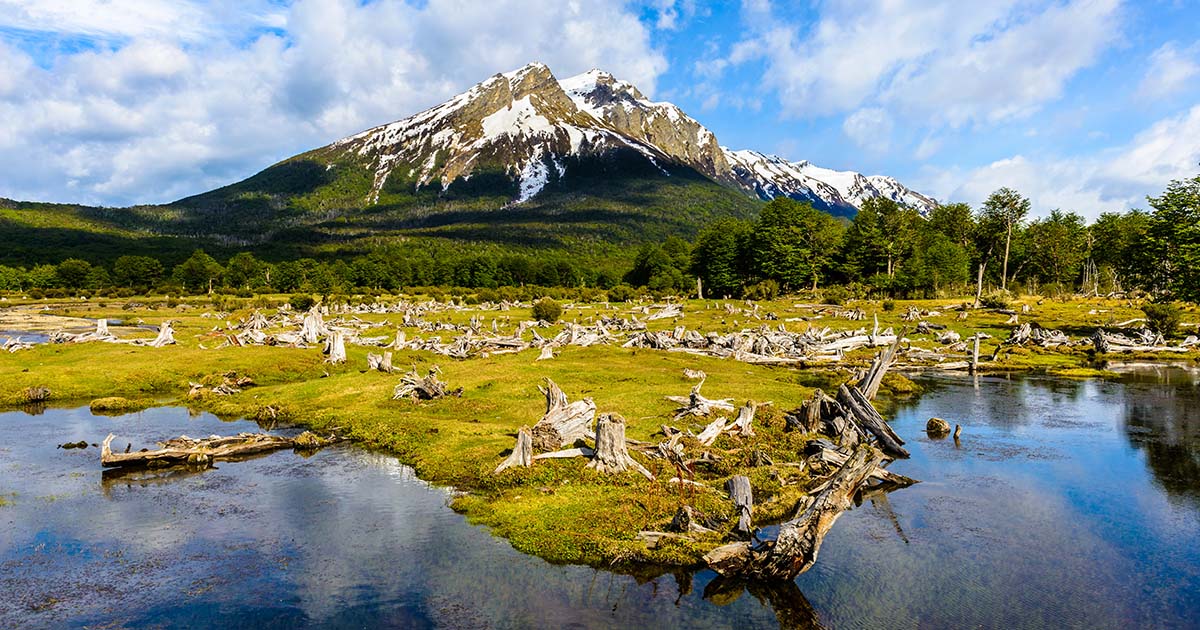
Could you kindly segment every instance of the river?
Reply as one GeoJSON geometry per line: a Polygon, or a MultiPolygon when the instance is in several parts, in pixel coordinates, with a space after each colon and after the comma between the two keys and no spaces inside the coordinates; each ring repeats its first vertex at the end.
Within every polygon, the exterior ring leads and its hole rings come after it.
{"type": "Polygon", "coordinates": [[[98,444],[111,430],[118,448],[147,446],[164,437],[259,430],[257,425],[177,408],[160,408],[117,417],[95,417],[85,408],[0,413],[0,555],[0,626],[7,627],[390,627],[604,627],[1063,628],[1197,627],[1200,605],[1200,377],[1184,369],[1136,370],[1117,380],[1068,380],[1033,377],[921,378],[926,394],[897,406],[893,425],[914,455],[892,468],[923,482],[845,513],[826,540],[816,567],[792,583],[770,586],[723,583],[710,572],[648,572],[637,577],[577,566],[556,566],[518,552],[446,507],[449,491],[423,483],[393,457],[344,444],[304,457],[285,451],[196,473],[166,473],[158,477],[106,477],[100,472],[98,449],[62,450],[57,444],[81,440],[98,444]],[[926,419],[935,415],[964,426],[962,438],[930,439],[922,433],[926,419]]]}

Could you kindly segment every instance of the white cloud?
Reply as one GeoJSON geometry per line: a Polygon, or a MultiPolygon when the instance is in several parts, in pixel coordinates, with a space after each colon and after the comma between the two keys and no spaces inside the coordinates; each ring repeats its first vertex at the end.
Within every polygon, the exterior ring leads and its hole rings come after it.
{"type": "Polygon", "coordinates": [[[1091,218],[1105,211],[1122,211],[1137,207],[1146,207],[1145,197],[1159,195],[1171,180],[1194,177],[1200,170],[1200,145],[1194,141],[1200,136],[1200,104],[1178,115],[1161,120],[1146,128],[1125,145],[1112,147],[1093,156],[1058,159],[1042,159],[1016,155],[971,170],[953,169],[927,169],[917,186],[941,199],[978,204],[993,191],[1003,186],[1013,187],[1032,199],[1035,214],[1044,215],[1054,208],[1076,211],[1091,218]]]}
{"type": "Polygon", "coordinates": [[[374,125],[402,118],[440,101],[497,72],[510,70],[535,60],[546,62],[559,77],[602,66],[652,94],[667,65],[664,56],[651,45],[649,31],[623,2],[500,1],[484,3],[432,0],[418,7],[399,0],[301,0],[285,8],[269,2],[216,2],[49,0],[34,2],[0,0],[0,27],[95,37],[105,43],[93,49],[35,62],[28,53],[0,44],[0,196],[114,205],[168,201],[240,179],[284,157],[374,125]],[[238,26],[229,15],[245,18],[238,26]]]}
{"type": "Polygon", "coordinates": [[[854,0],[840,3],[821,4],[820,18],[812,25],[789,24],[783,16],[762,17],[763,7],[753,9],[760,14],[748,23],[761,25],[757,33],[733,46],[727,59],[736,65],[756,58],[766,61],[764,84],[778,94],[785,113],[795,116],[821,116],[869,106],[901,110],[938,125],[1000,120],[1024,114],[1058,97],[1067,81],[1097,58],[1118,37],[1120,0],[977,0],[972,2],[934,3],[923,0],[854,0]]]}
{"type": "Polygon", "coordinates": [[[864,108],[856,111],[845,119],[843,123],[843,132],[859,146],[865,149],[879,152],[886,151],[889,147],[893,125],[892,120],[885,110],[878,108],[864,108]]]}
{"type": "Polygon", "coordinates": [[[1139,98],[1146,100],[1163,99],[1195,86],[1195,78],[1200,75],[1200,42],[1182,50],[1175,42],[1168,42],[1156,50],[1150,57],[1147,71],[1137,90],[1139,98]]]}

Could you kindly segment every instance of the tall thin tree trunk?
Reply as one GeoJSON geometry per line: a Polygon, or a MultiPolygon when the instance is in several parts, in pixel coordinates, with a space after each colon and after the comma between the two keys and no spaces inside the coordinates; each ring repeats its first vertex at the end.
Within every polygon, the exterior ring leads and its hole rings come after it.
{"type": "Polygon", "coordinates": [[[974,304],[974,308],[979,308],[980,306],[983,283],[984,269],[985,271],[986,263],[982,260],[981,260],[978,267],[977,286],[977,290],[974,304]]]}
{"type": "Polygon", "coordinates": [[[1007,269],[1009,258],[1011,240],[1012,230],[1012,225],[1009,224],[1006,236],[1005,250],[1002,269],[1002,279],[1001,290],[1006,291],[1007,275],[1007,269]]]}

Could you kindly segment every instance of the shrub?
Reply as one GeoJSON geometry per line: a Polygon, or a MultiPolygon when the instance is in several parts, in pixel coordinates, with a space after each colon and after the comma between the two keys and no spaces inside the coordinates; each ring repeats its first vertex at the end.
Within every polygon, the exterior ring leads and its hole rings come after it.
{"type": "Polygon", "coordinates": [[[532,314],[535,319],[552,323],[558,320],[562,313],[562,309],[560,305],[552,299],[548,297],[544,297],[533,304],[532,310],[532,314]]]}
{"type": "Polygon", "coordinates": [[[497,290],[490,288],[483,288],[478,291],[476,296],[480,302],[499,303],[501,299],[497,290]]]}
{"type": "Polygon", "coordinates": [[[616,302],[625,302],[633,300],[638,297],[637,291],[632,287],[626,284],[619,284],[607,290],[607,296],[609,301],[616,302]]]}
{"type": "Polygon", "coordinates": [[[993,309],[1008,309],[1010,305],[1010,296],[1008,292],[1004,291],[997,291],[981,297],[981,305],[986,308],[993,309]]]}
{"type": "Polygon", "coordinates": [[[843,305],[851,299],[851,294],[843,287],[835,286],[827,288],[823,291],[822,298],[823,303],[833,305],[843,305]]]}
{"type": "Polygon", "coordinates": [[[288,302],[295,311],[308,311],[316,302],[312,295],[298,293],[290,296],[288,302]]]}
{"type": "Polygon", "coordinates": [[[743,297],[750,300],[771,300],[778,296],[779,292],[779,283],[772,279],[767,279],[746,288],[743,297]]]}
{"type": "Polygon", "coordinates": [[[882,302],[882,307],[883,311],[888,312],[892,312],[895,310],[896,304],[894,300],[890,299],[887,299],[882,302]]]}
{"type": "Polygon", "coordinates": [[[1143,306],[1142,310],[1146,315],[1148,326],[1156,332],[1166,337],[1170,337],[1174,335],[1178,328],[1181,320],[1182,310],[1178,305],[1171,303],[1151,303],[1143,306]]]}

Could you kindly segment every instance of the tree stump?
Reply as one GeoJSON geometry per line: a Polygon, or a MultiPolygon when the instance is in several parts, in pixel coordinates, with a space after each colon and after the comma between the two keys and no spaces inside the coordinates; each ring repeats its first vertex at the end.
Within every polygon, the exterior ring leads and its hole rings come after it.
{"type": "Polygon", "coordinates": [[[606,413],[599,416],[596,428],[596,449],[592,460],[586,467],[605,473],[613,474],[625,472],[632,469],[650,480],[654,479],[653,474],[631,457],[626,446],[625,433],[625,419],[617,413],[606,413]]]}
{"type": "Polygon", "coordinates": [[[327,351],[328,357],[326,361],[332,364],[340,364],[346,362],[346,353],[344,335],[343,331],[335,330],[331,332],[327,342],[327,351]]]}
{"type": "Polygon", "coordinates": [[[495,469],[494,474],[497,474],[510,467],[530,467],[532,463],[533,448],[532,443],[532,436],[528,427],[522,426],[518,431],[516,443],[511,454],[495,469]]]}
{"type": "Polygon", "coordinates": [[[751,518],[753,506],[752,488],[749,479],[745,476],[737,475],[730,478],[727,482],[726,487],[738,513],[738,520],[734,530],[742,538],[749,539],[752,533],[751,524],[751,518]]]}
{"type": "Polygon", "coordinates": [[[596,411],[595,402],[587,398],[569,404],[566,395],[556,383],[546,378],[546,387],[538,389],[546,396],[546,411],[542,418],[535,424],[532,430],[533,446],[537,451],[551,451],[573,444],[578,440],[589,436],[596,411]]]}

